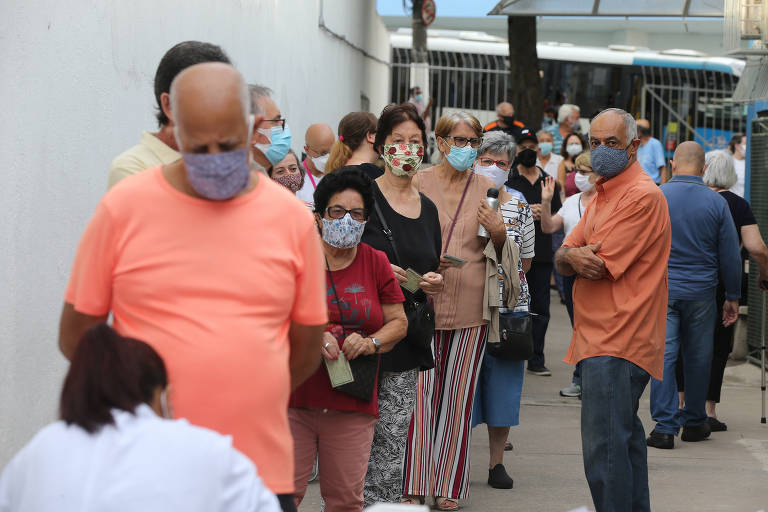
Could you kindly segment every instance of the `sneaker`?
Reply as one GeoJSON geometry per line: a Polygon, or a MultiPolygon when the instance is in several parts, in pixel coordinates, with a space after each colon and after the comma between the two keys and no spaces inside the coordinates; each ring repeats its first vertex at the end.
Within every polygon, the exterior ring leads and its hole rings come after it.
{"type": "Polygon", "coordinates": [[[694,426],[684,426],[682,431],[681,440],[688,442],[697,442],[705,440],[710,436],[711,430],[710,424],[705,421],[704,423],[694,426]]]}
{"type": "Polygon", "coordinates": [[[559,395],[565,397],[579,398],[581,395],[581,386],[574,384],[560,390],[559,395]]]}
{"type": "Polygon", "coordinates": [[[528,372],[539,376],[551,376],[552,374],[550,370],[544,366],[537,367],[533,367],[529,366],[527,369],[528,372]]]}
{"type": "Polygon", "coordinates": [[[711,432],[718,432],[727,431],[727,425],[723,422],[720,421],[716,418],[712,417],[708,417],[707,420],[710,426],[711,432]]]}
{"type": "Polygon", "coordinates": [[[655,428],[650,434],[646,441],[647,446],[656,448],[661,449],[674,449],[674,435],[656,432],[655,428]]]}
{"type": "Polygon", "coordinates": [[[492,487],[498,489],[509,489],[513,488],[513,480],[507,473],[503,464],[498,464],[489,470],[488,484],[492,487]]]}

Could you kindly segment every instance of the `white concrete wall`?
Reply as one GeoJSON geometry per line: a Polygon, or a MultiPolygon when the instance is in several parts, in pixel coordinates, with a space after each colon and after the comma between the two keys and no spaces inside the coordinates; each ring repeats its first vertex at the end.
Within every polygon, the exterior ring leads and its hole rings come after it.
{"type": "MultiPolygon", "coordinates": [[[[275,97],[294,132],[293,147],[298,151],[302,148],[304,131],[311,122],[326,121],[336,130],[339,119],[347,112],[360,109],[361,92],[369,98],[372,112],[380,112],[388,99],[389,68],[368,58],[318,29],[320,0],[120,0],[109,2],[99,0],[5,0],[0,3],[0,157],[2,164],[0,243],[0,467],[43,425],[55,417],[65,362],[56,345],[58,319],[68,273],[79,237],[106,185],[108,165],[114,156],[138,141],[142,129],[155,129],[152,79],[163,52],[179,41],[194,39],[220,44],[248,80],[260,82],[274,89],[275,97]]],[[[375,10],[375,0],[324,0],[324,21],[329,27],[383,60],[390,61],[387,33],[375,10]]]]}

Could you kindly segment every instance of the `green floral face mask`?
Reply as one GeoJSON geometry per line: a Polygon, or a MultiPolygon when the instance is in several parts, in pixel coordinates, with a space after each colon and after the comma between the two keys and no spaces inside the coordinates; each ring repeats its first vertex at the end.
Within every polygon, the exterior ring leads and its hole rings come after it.
{"type": "Polygon", "coordinates": [[[402,177],[411,177],[415,175],[423,159],[424,150],[422,144],[388,144],[383,146],[383,157],[387,165],[395,176],[402,177]]]}

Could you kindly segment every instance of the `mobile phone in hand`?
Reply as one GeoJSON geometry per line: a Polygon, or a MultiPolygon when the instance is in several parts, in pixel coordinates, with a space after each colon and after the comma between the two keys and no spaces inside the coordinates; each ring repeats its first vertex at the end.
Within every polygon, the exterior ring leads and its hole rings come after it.
{"type": "Polygon", "coordinates": [[[442,257],[449,261],[455,268],[460,268],[464,266],[467,262],[467,260],[459,257],[453,256],[447,253],[442,255],[442,257]]]}

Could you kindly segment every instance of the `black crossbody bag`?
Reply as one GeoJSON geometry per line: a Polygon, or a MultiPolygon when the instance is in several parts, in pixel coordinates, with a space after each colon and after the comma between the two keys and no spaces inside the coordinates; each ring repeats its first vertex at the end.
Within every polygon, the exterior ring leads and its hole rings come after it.
{"type": "MultiPolygon", "coordinates": [[[[370,355],[361,355],[349,361],[348,360],[354,380],[352,382],[339,386],[334,389],[345,393],[361,400],[368,401],[372,399],[378,376],[379,362],[380,358],[378,353],[370,355]]],[[[341,303],[329,264],[326,258],[327,271],[329,275],[339,311],[342,334],[346,339],[347,333],[343,317],[343,312],[341,308],[341,303]]]]}
{"type": "MultiPolygon", "coordinates": [[[[406,336],[401,342],[406,342],[422,349],[431,349],[435,328],[435,315],[433,307],[426,299],[422,301],[416,300],[416,295],[404,290],[405,301],[403,305],[408,322],[408,328],[406,336]]],[[[374,202],[374,207],[382,227],[382,231],[392,248],[394,254],[396,266],[402,267],[396,244],[391,231],[382,213],[378,203],[374,202]]]]}

